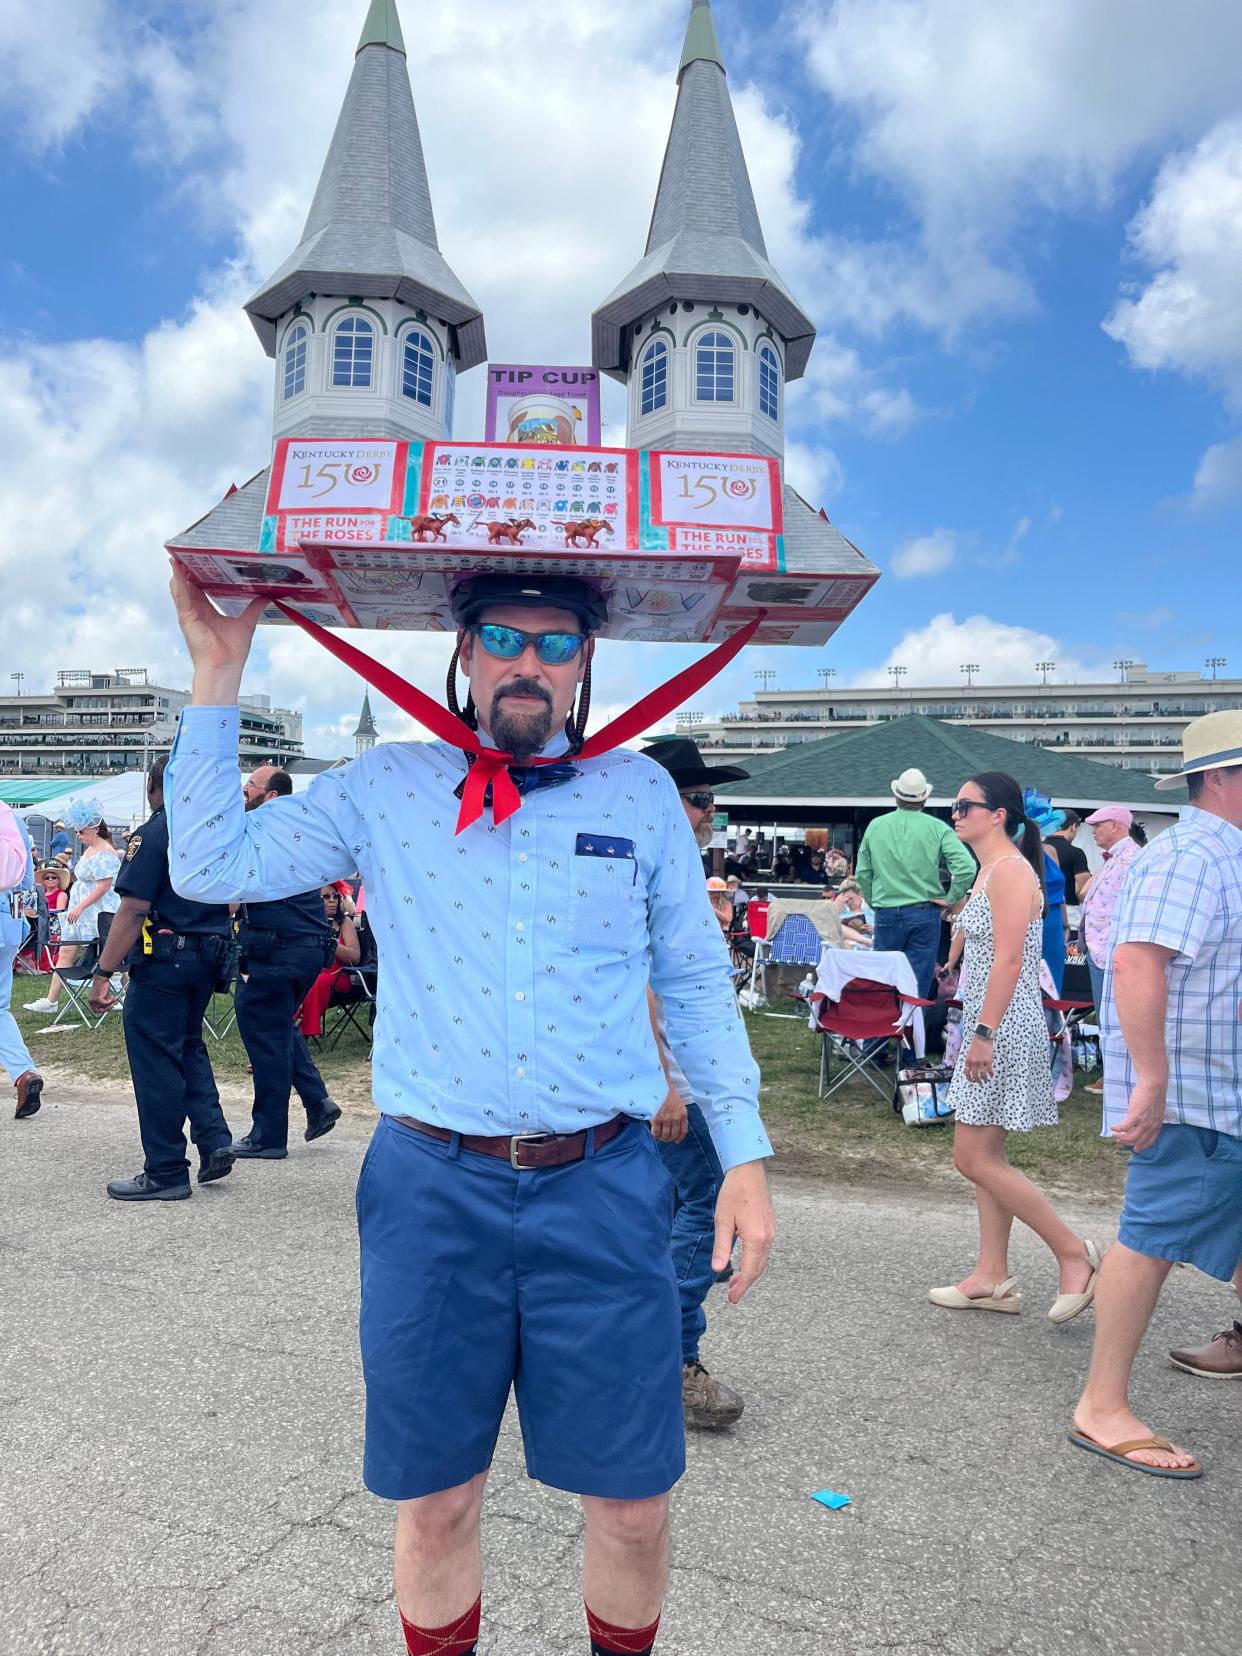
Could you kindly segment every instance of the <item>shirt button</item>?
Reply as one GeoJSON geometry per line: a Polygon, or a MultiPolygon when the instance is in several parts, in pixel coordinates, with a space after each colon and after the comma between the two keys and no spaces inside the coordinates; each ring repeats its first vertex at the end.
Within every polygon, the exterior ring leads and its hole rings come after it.
{"type": "Polygon", "coordinates": [[[524,853],[519,853],[518,858],[519,863],[523,863],[527,862],[528,858],[527,854],[523,852],[524,853]]]}
{"type": "Polygon", "coordinates": [[[526,1072],[525,1068],[521,1067],[518,1067],[515,1072],[516,1078],[525,1078],[526,1072]]]}
{"type": "Polygon", "coordinates": [[[526,930],[525,923],[521,922],[516,922],[516,929],[520,934],[526,930]]]}
{"type": "Polygon", "coordinates": [[[515,1001],[520,1002],[524,1002],[526,997],[524,992],[519,991],[515,995],[515,1001]]]}

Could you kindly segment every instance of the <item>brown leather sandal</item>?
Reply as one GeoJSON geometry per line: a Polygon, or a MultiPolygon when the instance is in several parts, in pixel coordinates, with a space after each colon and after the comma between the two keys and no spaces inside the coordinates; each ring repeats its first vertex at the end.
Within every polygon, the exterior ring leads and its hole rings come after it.
{"type": "Polygon", "coordinates": [[[1193,1459],[1191,1466],[1182,1468],[1159,1467],[1127,1458],[1134,1451],[1153,1450],[1179,1453],[1167,1439],[1155,1436],[1122,1442],[1111,1446],[1101,1444],[1080,1429],[1067,1434],[1071,1444],[1136,1471],[1161,1477],[1183,1480],[1197,1479],[1203,1475],[1204,1467],[1193,1459]]]}

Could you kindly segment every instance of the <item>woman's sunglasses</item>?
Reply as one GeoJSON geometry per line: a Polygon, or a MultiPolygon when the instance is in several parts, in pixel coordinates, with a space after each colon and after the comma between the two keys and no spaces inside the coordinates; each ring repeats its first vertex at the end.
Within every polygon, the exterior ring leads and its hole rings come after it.
{"type": "Polygon", "coordinates": [[[563,665],[577,659],[587,641],[582,633],[559,632],[530,633],[511,627],[495,624],[480,624],[473,631],[484,651],[491,656],[506,660],[517,660],[529,645],[533,645],[539,661],[547,665],[563,665]]]}
{"type": "Polygon", "coordinates": [[[984,801],[976,801],[960,798],[954,801],[950,808],[950,815],[954,817],[966,816],[971,809],[978,808],[990,809],[984,801]]]}

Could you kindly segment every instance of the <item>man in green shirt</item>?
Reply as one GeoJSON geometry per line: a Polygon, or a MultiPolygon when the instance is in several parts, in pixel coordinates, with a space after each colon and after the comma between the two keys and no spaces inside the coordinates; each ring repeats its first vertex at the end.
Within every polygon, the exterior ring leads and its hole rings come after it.
{"type": "Polygon", "coordinates": [[[924,807],[933,789],[921,771],[910,768],[889,784],[898,808],[872,821],[866,830],[858,854],[856,876],[868,905],[875,911],[874,950],[904,952],[912,967],[920,996],[928,997],[933,980],[944,910],[956,904],[968,891],[978,870],[975,860],[950,827],[925,813],[924,807]],[[949,871],[951,883],[946,896],[940,873],[942,859],[949,871]]]}

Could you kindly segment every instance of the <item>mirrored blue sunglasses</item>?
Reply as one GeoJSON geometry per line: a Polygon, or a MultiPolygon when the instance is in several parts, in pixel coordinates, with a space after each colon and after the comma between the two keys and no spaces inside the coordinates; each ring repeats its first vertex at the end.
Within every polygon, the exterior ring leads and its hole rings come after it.
{"type": "Polygon", "coordinates": [[[481,624],[472,629],[486,653],[500,659],[517,660],[529,645],[533,645],[539,660],[546,665],[563,665],[577,659],[587,641],[582,633],[559,632],[531,633],[507,626],[495,624],[481,624]]]}

